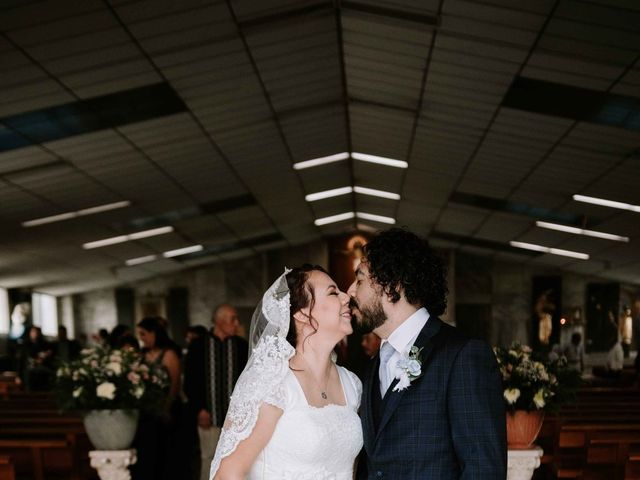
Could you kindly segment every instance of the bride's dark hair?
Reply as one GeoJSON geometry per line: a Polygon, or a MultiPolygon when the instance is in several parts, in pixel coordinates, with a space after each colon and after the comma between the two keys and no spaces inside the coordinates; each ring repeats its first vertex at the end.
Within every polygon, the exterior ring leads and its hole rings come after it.
{"type": "MultiPolygon", "coordinates": [[[[322,266],[305,263],[299,267],[293,268],[286,276],[288,286],[290,294],[290,318],[289,329],[286,339],[295,349],[298,338],[295,323],[294,315],[304,308],[309,307],[309,312],[313,309],[315,302],[315,293],[312,287],[307,281],[311,272],[318,271],[327,274],[326,270],[322,266]]],[[[309,313],[310,324],[315,331],[317,331],[317,323],[309,313]]]]}

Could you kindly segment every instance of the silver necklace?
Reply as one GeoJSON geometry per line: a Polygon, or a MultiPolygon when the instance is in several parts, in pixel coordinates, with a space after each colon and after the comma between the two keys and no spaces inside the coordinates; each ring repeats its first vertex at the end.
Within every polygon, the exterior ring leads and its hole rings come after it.
{"type": "Polygon", "coordinates": [[[330,372],[327,376],[327,378],[325,384],[325,388],[323,389],[311,371],[309,367],[309,365],[305,358],[301,355],[299,356],[302,357],[302,358],[312,379],[316,385],[317,386],[318,386],[321,393],[321,397],[325,400],[329,399],[328,398],[326,391],[327,391],[329,378],[330,378],[330,372]]]}

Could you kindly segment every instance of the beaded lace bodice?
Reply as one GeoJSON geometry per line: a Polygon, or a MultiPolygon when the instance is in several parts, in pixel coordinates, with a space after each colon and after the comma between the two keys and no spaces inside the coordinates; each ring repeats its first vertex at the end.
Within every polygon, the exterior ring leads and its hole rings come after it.
{"type": "Polygon", "coordinates": [[[337,367],[345,395],[346,405],[329,405],[321,408],[309,406],[302,390],[294,374],[290,370],[284,379],[283,388],[285,395],[284,413],[280,418],[270,441],[258,457],[249,475],[248,480],[352,480],[355,459],[363,445],[361,423],[357,413],[362,390],[361,382],[355,375],[342,367],[337,367]]]}

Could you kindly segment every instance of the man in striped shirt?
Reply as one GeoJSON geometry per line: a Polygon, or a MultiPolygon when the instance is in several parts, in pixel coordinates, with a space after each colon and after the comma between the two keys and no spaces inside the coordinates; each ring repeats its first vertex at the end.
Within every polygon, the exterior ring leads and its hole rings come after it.
{"type": "Polygon", "coordinates": [[[215,309],[213,317],[213,328],[210,335],[194,340],[189,347],[185,363],[184,389],[188,399],[190,418],[197,418],[201,463],[200,480],[208,480],[209,469],[226,415],[234,385],[246,365],[248,354],[248,343],[238,335],[239,319],[236,309],[230,304],[222,304],[215,309]]]}

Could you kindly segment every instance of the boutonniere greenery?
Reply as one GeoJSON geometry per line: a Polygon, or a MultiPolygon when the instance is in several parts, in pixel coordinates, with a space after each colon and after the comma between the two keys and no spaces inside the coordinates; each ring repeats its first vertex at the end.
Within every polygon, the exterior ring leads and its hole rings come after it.
{"type": "Polygon", "coordinates": [[[404,353],[398,361],[395,371],[395,378],[399,380],[393,389],[394,392],[398,392],[403,390],[410,386],[411,382],[418,378],[422,375],[422,364],[420,356],[422,349],[416,346],[412,346],[410,350],[404,353]]]}

